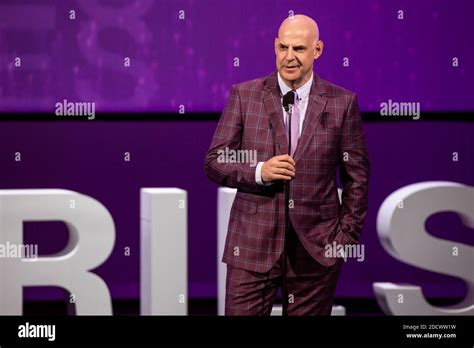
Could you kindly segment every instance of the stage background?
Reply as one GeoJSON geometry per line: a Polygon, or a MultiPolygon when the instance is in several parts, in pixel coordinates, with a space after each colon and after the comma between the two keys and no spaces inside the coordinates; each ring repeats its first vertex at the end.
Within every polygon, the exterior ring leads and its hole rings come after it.
{"type": "MultiPolygon", "coordinates": [[[[216,119],[224,106],[232,84],[267,75],[274,70],[273,41],[279,24],[290,11],[310,15],[318,21],[325,47],[323,56],[316,62],[315,71],[323,78],[357,92],[362,113],[378,112],[383,101],[420,102],[422,111],[421,120],[377,117],[364,124],[372,168],[368,213],[361,240],[365,245],[365,262],[349,260],[344,267],[337,290],[337,297],[373,298],[372,282],[379,281],[410,283],[423,286],[424,293],[431,298],[460,298],[467,292],[464,283],[458,279],[417,269],[396,261],[380,246],[375,227],[376,215],[383,200],[396,189],[416,182],[438,180],[474,185],[474,123],[468,120],[474,108],[471,37],[466,32],[474,5],[469,1],[233,1],[32,1],[1,1],[0,6],[0,110],[4,118],[18,112],[54,114],[54,104],[63,100],[96,102],[96,113],[114,117],[114,112],[127,112],[128,121],[0,121],[0,188],[63,188],[87,194],[103,203],[112,214],[116,227],[116,243],[113,255],[96,271],[108,284],[114,299],[139,299],[139,188],[144,187],[181,187],[189,192],[189,294],[191,298],[216,298],[217,259],[216,212],[217,186],[208,181],[203,172],[204,158],[217,122],[192,120],[194,114],[216,119]],[[134,112],[149,113],[155,121],[133,121],[134,112]],[[165,113],[175,113],[183,120],[163,121],[159,117],[165,113]],[[450,121],[460,112],[464,112],[464,121],[450,121]],[[124,152],[131,152],[131,162],[124,162],[124,152]],[[22,153],[22,162],[13,161],[17,151],[22,153]],[[428,112],[440,121],[422,119],[428,112]],[[21,67],[15,67],[15,57],[21,57],[21,67]],[[124,247],[130,247],[131,256],[124,256],[124,247]],[[454,151],[460,155],[457,162],[452,160],[454,151]],[[70,10],[75,10],[75,19],[70,19],[70,10]],[[180,105],[184,106],[185,114],[178,113],[180,105]],[[403,10],[403,19],[398,19],[399,10],[403,10]],[[342,65],[346,56],[350,66],[342,65]],[[130,67],[123,65],[128,56],[130,67]]],[[[42,254],[60,250],[67,242],[66,227],[61,223],[25,223],[25,242],[38,243],[42,254]]],[[[438,237],[474,245],[474,235],[455,214],[448,212],[431,217],[426,224],[429,232],[438,237]]],[[[54,299],[63,296],[57,289],[25,289],[27,299],[54,299]]]]}

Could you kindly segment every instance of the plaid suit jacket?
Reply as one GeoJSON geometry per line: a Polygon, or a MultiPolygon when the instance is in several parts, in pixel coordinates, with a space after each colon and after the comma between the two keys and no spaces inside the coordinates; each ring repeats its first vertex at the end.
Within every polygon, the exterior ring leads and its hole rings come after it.
{"type": "MultiPolygon", "coordinates": [[[[337,258],[325,256],[325,246],[334,242],[341,245],[358,243],[362,225],[368,209],[368,185],[370,166],[356,94],[323,80],[314,74],[307,110],[302,131],[294,157],[296,164],[296,173],[290,184],[290,216],[291,222],[301,242],[312,257],[322,265],[332,266],[337,258]],[[339,203],[336,181],[336,176],[338,168],[340,181],[343,187],[342,204],[339,203]]],[[[209,179],[221,185],[239,189],[231,210],[223,262],[254,272],[268,272],[278,260],[283,249],[284,237],[284,184],[278,182],[268,186],[258,185],[255,180],[255,167],[247,163],[236,163],[232,160],[226,162],[218,159],[220,150],[256,150],[258,162],[267,160],[274,156],[288,154],[288,142],[285,130],[280,92],[276,71],[269,76],[238,84],[233,86],[226,106],[222,114],[206,156],[204,170],[209,179]]]]}

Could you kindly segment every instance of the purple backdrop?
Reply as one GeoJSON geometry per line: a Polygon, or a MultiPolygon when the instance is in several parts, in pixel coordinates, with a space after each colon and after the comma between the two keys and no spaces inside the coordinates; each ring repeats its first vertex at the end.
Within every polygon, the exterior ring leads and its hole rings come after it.
{"type": "MultiPolygon", "coordinates": [[[[6,1],[0,0],[0,111],[54,111],[54,103],[64,100],[96,102],[97,111],[177,111],[180,104],[188,111],[221,112],[231,84],[268,74],[274,69],[273,40],[280,21],[292,10],[314,16],[319,23],[326,50],[314,69],[320,76],[357,92],[362,111],[378,111],[380,101],[394,100],[420,102],[422,111],[472,111],[474,107],[471,88],[473,55],[469,36],[464,33],[473,5],[468,1],[278,1],[70,1],[6,1]],[[403,10],[404,20],[397,19],[397,10],[403,10]],[[15,57],[21,57],[21,67],[15,67],[15,57]],[[130,57],[130,67],[123,66],[125,57],[130,57]],[[349,58],[349,67],[343,67],[343,57],[349,58]],[[69,19],[70,10],[75,10],[75,20],[69,19]],[[458,67],[453,66],[453,57],[459,58],[458,67]],[[236,56],[239,60],[239,67],[233,66],[236,56]]],[[[75,190],[98,199],[109,209],[115,221],[117,238],[113,255],[96,271],[108,282],[114,298],[137,298],[139,293],[139,188],[144,187],[179,187],[187,190],[189,199],[189,277],[191,297],[216,297],[216,206],[217,186],[209,182],[203,172],[204,157],[215,128],[216,122],[73,122],[0,122],[0,188],[61,188],[75,190]],[[131,152],[132,162],[123,162],[123,152],[131,152]],[[16,151],[22,152],[22,162],[13,162],[16,151]],[[124,256],[123,249],[131,247],[131,256],[124,256]]],[[[396,261],[383,250],[376,235],[375,218],[381,203],[393,190],[420,181],[445,180],[474,185],[474,123],[408,121],[365,124],[372,169],[369,212],[362,237],[366,253],[366,262],[349,261],[344,268],[338,288],[338,296],[373,297],[372,281],[388,281],[420,284],[428,296],[461,297],[466,289],[460,280],[416,269],[396,261]],[[453,151],[459,153],[459,162],[451,161],[453,151]]],[[[58,223],[29,223],[25,225],[26,241],[39,243],[42,254],[57,250],[67,242],[65,227],[58,223]]],[[[474,245],[474,235],[453,213],[446,213],[431,217],[426,226],[433,235],[474,245]]],[[[45,292],[29,291],[30,297],[42,297],[45,292]]]]}
{"type": "Polygon", "coordinates": [[[230,1],[208,0],[193,1],[103,0],[66,1],[52,0],[36,1],[0,0],[0,110],[34,110],[53,111],[55,102],[65,99],[95,101],[98,111],[130,110],[176,112],[181,104],[189,111],[221,111],[231,84],[268,74],[274,67],[273,41],[280,22],[291,12],[308,14],[318,21],[325,49],[322,57],[317,61],[316,70],[322,77],[356,91],[363,111],[378,111],[380,103],[389,99],[420,102],[423,111],[473,110],[474,106],[470,85],[473,79],[473,46],[467,33],[474,5],[473,1],[437,1],[433,0],[399,1],[356,0],[350,1],[256,1],[248,0],[230,1]],[[21,58],[21,67],[15,67],[15,57],[21,58]],[[342,65],[345,57],[349,59],[349,66],[342,65]],[[452,67],[455,56],[458,60],[458,67],[452,67]],[[130,58],[130,66],[124,66],[126,57],[130,58]],[[403,11],[403,19],[398,19],[399,10],[403,11]],[[70,19],[72,9],[76,19],[70,19]],[[235,57],[239,64],[234,67],[235,57]]]}

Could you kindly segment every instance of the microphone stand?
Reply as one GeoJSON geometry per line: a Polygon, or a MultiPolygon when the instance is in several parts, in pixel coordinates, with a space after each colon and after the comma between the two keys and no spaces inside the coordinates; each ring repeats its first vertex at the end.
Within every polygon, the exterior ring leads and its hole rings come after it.
{"type": "MultiPolygon", "coordinates": [[[[285,185],[285,228],[283,249],[282,253],[283,263],[281,268],[282,272],[282,316],[288,316],[288,300],[287,273],[287,240],[290,230],[289,205],[290,185],[290,181],[287,181],[285,185]]],[[[293,108],[293,104],[289,104],[287,113],[288,115],[287,123],[288,127],[288,155],[292,156],[291,155],[291,119],[293,108]]]]}

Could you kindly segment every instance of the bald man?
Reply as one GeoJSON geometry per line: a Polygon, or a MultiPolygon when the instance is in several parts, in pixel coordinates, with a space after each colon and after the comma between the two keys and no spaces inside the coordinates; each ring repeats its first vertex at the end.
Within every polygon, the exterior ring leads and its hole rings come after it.
{"type": "Polygon", "coordinates": [[[283,20],[275,40],[276,71],[268,76],[233,86],[206,156],[205,173],[215,183],[238,189],[231,211],[223,260],[227,265],[225,314],[230,315],[269,315],[283,279],[282,268],[286,264],[286,284],[288,292],[288,315],[330,315],[337,282],[343,261],[345,247],[358,242],[368,203],[368,184],[370,167],[361,119],[355,94],[322,79],[313,72],[313,63],[323,52],[323,43],[319,38],[319,30],[316,22],[307,16],[297,15],[283,20]],[[227,149],[242,153],[255,150],[259,164],[222,158],[219,154],[227,149]],[[284,254],[285,234],[285,207],[284,186],[290,181],[290,194],[289,215],[291,224],[284,254]],[[282,106],[282,97],[290,91],[297,93],[289,127],[287,113],[282,106]],[[340,203],[336,182],[337,170],[344,193],[340,203]],[[288,145],[291,127],[291,149],[288,145]]]}

